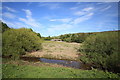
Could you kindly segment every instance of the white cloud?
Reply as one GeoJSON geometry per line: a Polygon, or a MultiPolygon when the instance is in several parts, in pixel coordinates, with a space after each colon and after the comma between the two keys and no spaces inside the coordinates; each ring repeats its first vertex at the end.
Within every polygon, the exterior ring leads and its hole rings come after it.
{"type": "Polygon", "coordinates": [[[8,12],[6,12],[2,14],[2,16],[8,18],[12,19],[16,18],[16,15],[13,14],[8,12]]]}
{"type": "Polygon", "coordinates": [[[75,15],[83,15],[87,13],[82,11],[78,11],[73,14],[75,15]]]}
{"type": "Polygon", "coordinates": [[[58,25],[53,25],[48,28],[47,31],[50,32],[62,31],[65,30],[63,31],[73,28],[73,26],[69,24],[62,24],[58,25]]]}
{"type": "Polygon", "coordinates": [[[60,4],[56,3],[39,3],[39,6],[42,7],[42,6],[46,7],[50,9],[56,9],[60,8],[60,4]]]}
{"type": "Polygon", "coordinates": [[[92,11],[94,8],[92,7],[87,7],[89,8],[85,8],[80,11],[75,12],[74,15],[79,15],[77,16],[85,15],[92,11]]]}
{"type": "Polygon", "coordinates": [[[23,9],[23,10],[26,14],[26,18],[19,18],[19,20],[32,27],[41,27],[41,24],[37,22],[33,17],[32,19],[32,12],[29,10],[27,10],[23,9]]]}
{"type": "Polygon", "coordinates": [[[76,25],[77,24],[78,24],[91,18],[93,15],[94,14],[93,11],[94,8],[92,7],[89,7],[85,8],[80,11],[75,12],[74,15],[80,16],[82,17],[75,18],[71,23],[76,25]]]}
{"type": "Polygon", "coordinates": [[[100,11],[104,11],[109,9],[110,8],[112,7],[110,6],[108,6],[104,8],[100,11]]]}
{"type": "Polygon", "coordinates": [[[66,22],[64,23],[70,22],[72,18],[66,18],[62,19],[51,19],[48,21],[55,21],[66,22]]]}
{"type": "Polygon", "coordinates": [[[75,10],[79,8],[80,7],[73,7],[69,9],[74,10],[75,10]]]}
{"type": "Polygon", "coordinates": [[[51,19],[48,21],[56,21],[56,19],[51,19]]]}
{"type": "Polygon", "coordinates": [[[9,26],[9,27],[14,28],[23,28],[23,27],[27,28],[27,25],[23,24],[24,23],[16,22],[17,21],[12,22],[4,20],[1,20],[9,26]]]}
{"type": "Polygon", "coordinates": [[[67,23],[69,22],[69,26],[68,24],[54,25],[56,26],[50,28],[49,31],[56,30],[64,30],[66,27],[66,29],[71,28],[82,22],[87,20],[91,18],[93,15],[94,14],[92,10],[93,10],[93,7],[87,7],[89,8],[85,8],[80,11],[75,12],[74,14],[79,16],[81,17],[75,18],[74,19],[72,18],[57,19],[51,19],[48,21],[54,21],[52,22],[57,21],[59,21],[67,23]],[[81,15],[83,16],[80,16],[81,15]],[[60,28],[60,26],[61,26],[61,27],[60,28]]]}
{"type": "Polygon", "coordinates": [[[91,18],[91,16],[95,13],[90,13],[86,15],[75,19],[73,20],[72,24],[77,24],[81,22],[85,21],[91,18]]]}
{"type": "Polygon", "coordinates": [[[30,10],[27,10],[23,9],[23,10],[26,14],[26,19],[27,17],[30,21],[34,21],[33,17],[32,19],[32,14],[30,10]]]}
{"type": "Polygon", "coordinates": [[[94,8],[91,7],[87,7],[89,8],[85,8],[81,11],[86,11],[87,12],[92,10],[94,8]]]}
{"type": "Polygon", "coordinates": [[[4,6],[6,7],[5,8],[9,11],[13,12],[17,12],[17,11],[9,7],[4,6]]]}

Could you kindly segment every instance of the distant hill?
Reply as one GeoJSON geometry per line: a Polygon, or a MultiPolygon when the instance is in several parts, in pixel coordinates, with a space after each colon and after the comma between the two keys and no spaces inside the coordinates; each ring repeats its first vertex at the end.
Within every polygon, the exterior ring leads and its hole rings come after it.
{"type": "Polygon", "coordinates": [[[78,33],[66,34],[58,36],[56,37],[58,38],[64,40],[62,41],[71,42],[75,42],[80,43],[84,42],[87,37],[93,35],[99,34],[102,33],[106,33],[115,32],[119,32],[120,30],[115,30],[117,31],[108,31],[98,32],[94,32],[82,33],[78,33]]]}

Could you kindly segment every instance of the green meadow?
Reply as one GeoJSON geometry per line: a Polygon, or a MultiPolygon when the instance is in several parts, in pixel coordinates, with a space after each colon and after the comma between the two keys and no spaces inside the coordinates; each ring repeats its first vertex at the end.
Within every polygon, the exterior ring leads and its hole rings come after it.
{"type": "Polygon", "coordinates": [[[10,64],[3,64],[2,67],[3,67],[2,74],[3,76],[1,77],[6,78],[119,78],[119,76],[117,74],[106,72],[99,70],[95,69],[91,70],[83,70],[70,68],[64,67],[52,67],[49,65],[55,65],[53,64],[46,65],[43,63],[38,63],[42,65],[43,66],[36,66],[32,65],[28,64],[30,65],[26,65],[10,64]]]}

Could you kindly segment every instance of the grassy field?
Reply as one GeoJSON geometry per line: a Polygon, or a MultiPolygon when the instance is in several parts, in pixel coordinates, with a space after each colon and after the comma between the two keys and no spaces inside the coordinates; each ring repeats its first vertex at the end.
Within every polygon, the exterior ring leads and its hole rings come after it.
{"type": "MultiPolygon", "coordinates": [[[[118,78],[120,77],[116,74],[109,72],[105,72],[101,70],[94,69],[90,70],[75,69],[73,68],[67,67],[60,65],[49,63],[44,63],[39,61],[37,62],[30,62],[21,60],[17,60],[15,61],[7,59],[3,59],[2,72],[2,77],[5,78],[118,78]]],[[[50,58],[62,59],[73,60],[78,60],[78,55],[77,48],[79,48],[81,44],[75,43],[58,42],[46,41],[42,43],[43,47],[43,50],[41,51],[34,52],[30,53],[26,53],[28,54],[24,56],[28,56],[41,57],[50,58]]]]}
{"type": "Polygon", "coordinates": [[[25,56],[29,56],[42,57],[49,58],[60,59],[75,60],[80,60],[78,58],[78,54],[77,49],[79,48],[80,44],[78,43],[73,43],[61,42],[49,41],[45,41],[42,43],[43,49],[44,50],[35,52],[29,53],[25,56]]]}
{"type": "Polygon", "coordinates": [[[3,64],[2,69],[3,67],[2,76],[4,78],[118,78],[118,75],[112,73],[100,71],[95,69],[91,70],[85,70],[75,69],[59,66],[55,65],[57,64],[40,63],[41,62],[35,63],[30,62],[18,61],[10,61],[8,62],[3,64]]]}

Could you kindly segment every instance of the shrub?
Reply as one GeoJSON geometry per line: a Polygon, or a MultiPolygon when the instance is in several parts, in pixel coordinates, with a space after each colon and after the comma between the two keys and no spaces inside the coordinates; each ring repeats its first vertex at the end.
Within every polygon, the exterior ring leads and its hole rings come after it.
{"type": "Polygon", "coordinates": [[[9,56],[12,55],[15,59],[17,55],[17,58],[20,54],[21,55],[25,54],[25,52],[28,52],[40,50],[42,49],[41,44],[40,36],[39,38],[36,33],[35,33],[29,29],[22,28],[20,29],[12,29],[8,30],[3,33],[3,39],[2,37],[3,41],[3,55],[9,56]]]}
{"type": "Polygon", "coordinates": [[[119,60],[120,56],[117,55],[120,55],[118,52],[119,52],[118,45],[118,31],[113,31],[115,32],[109,32],[97,33],[99,34],[89,36],[85,41],[86,42],[83,42],[82,48],[79,50],[83,53],[84,53],[85,56],[81,57],[81,60],[88,63],[89,61],[89,63],[93,63],[95,67],[101,68],[106,70],[106,69],[110,71],[119,72],[120,72],[119,67],[120,69],[120,64],[119,66],[120,61],[119,60]]]}
{"type": "Polygon", "coordinates": [[[69,42],[71,42],[71,38],[69,36],[67,39],[66,37],[64,41],[69,42]]]}
{"type": "Polygon", "coordinates": [[[69,42],[75,42],[80,43],[84,42],[87,37],[92,34],[94,33],[75,33],[74,34],[70,34],[60,35],[62,36],[58,37],[64,41],[69,42]]]}
{"type": "Polygon", "coordinates": [[[105,53],[105,54],[109,55],[114,52],[118,52],[118,32],[103,32],[105,33],[101,33],[94,35],[92,35],[87,38],[83,44],[84,44],[83,47],[85,51],[86,49],[86,53],[87,51],[90,52],[95,52],[103,54],[105,53]]]}
{"type": "Polygon", "coordinates": [[[106,60],[106,65],[108,70],[111,71],[116,72],[120,72],[120,59],[119,61],[120,57],[120,54],[118,53],[113,53],[113,54],[109,56],[106,60]]]}
{"type": "Polygon", "coordinates": [[[44,40],[50,41],[52,39],[49,35],[48,37],[43,37],[44,40]]]}

